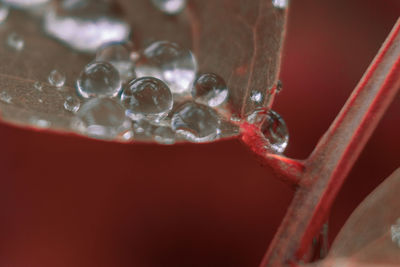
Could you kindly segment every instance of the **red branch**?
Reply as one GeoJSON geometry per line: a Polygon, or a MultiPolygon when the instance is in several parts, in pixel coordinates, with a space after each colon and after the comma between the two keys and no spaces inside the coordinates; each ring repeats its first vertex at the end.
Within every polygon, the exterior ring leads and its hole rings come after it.
{"type": "Polygon", "coordinates": [[[400,19],[399,19],[384,44],[337,117],[328,130],[320,140],[312,154],[304,163],[304,171],[302,164],[293,160],[272,155],[267,152],[253,147],[258,144],[254,139],[257,134],[255,129],[251,135],[249,126],[244,125],[243,141],[251,145],[253,151],[260,155],[264,155],[264,161],[278,172],[285,174],[288,164],[291,171],[286,179],[300,184],[291,205],[260,266],[281,266],[297,262],[304,258],[311,245],[313,237],[317,236],[328,214],[332,204],[347,175],[388,107],[394,98],[400,86],[400,19]]]}

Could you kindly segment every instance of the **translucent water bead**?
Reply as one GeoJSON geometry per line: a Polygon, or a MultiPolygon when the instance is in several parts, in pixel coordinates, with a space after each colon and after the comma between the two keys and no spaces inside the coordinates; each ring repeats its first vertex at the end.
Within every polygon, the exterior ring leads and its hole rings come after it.
{"type": "Polygon", "coordinates": [[[153,5],[163,12],[170,15],[174,15],[181,12],[184,8],[186,4],[186,0],[152,0],[153,5]]]}
{"type": "Polygon", "coordinates": [[[16,51],[22,51],[25,45],[24,38],[20,35],[16,33],[12,32],[14,33],[10,33],[7,38],[7,45],[11,48],[16,51]]]}
{"type": "Polygon", "coordinates": [[[153,132],[153,137],[156,142],[162,144],[174,144],[175,142],[176,135],[174,131],[168,126],[159,126],[155,128],[153,132]]]}
{"type": "Polygon", "coordinates": [[[96,61],[102,61],[107,62],[113,65],[118,71],[122,80],[134,79],[136,75],[134,71],[134,63],[131,59],[131,52],[127,45],[122,43],[111,43],[103,46],[98,49],[96,55],[96,61]]]}
{"type": "Polygon", "coordinates": [[[125,111],[122,105],[116,100],[108,98],[94,98],[83,104],[77,114],[77,118],[72,122],[72,127],[81,132],[91,137],[103,139],[113,139],[118,136],[122,135],[130,129],[131,125],[129,121],[125,116],[125,111]]]}
{"type": "Polygon", "coordinates": [[[273,6],[277,8],[282,9],[286,8],[288,5],[288,1],[290,0],[272,0],[272,2],[273,6]]]}
{"type": "Polygon", "coordinates": [[[172,118],[171,125],[173,130],[178,134],[182,136],[188,140],[194,142],[204,142],[211,141],[217,138],[220,133],[220,120],[216,112],[211,108],[207,106],[200,104],[192,102],[188,102],[183,105],[177,109],[172,118]]]}
{"type": "Polygon", "coordinates": [[[127,110],[125,114],[133,120],[138,120],[145,119],[153,121],[157,121],[166,116],[172,108],[173,102],[172,93],[166,84],[157,78],[149,77],[143,77],[131,81],[125,86],[121,95],[121,100],[127,110]]]}
{"type": "Polygon", "coordinates": [[[223,78],[216,74],[212,73],[204,73],[197,78],[192,89],[192,96],[195,101],[204,104],[208,105],[212,107],[218,106],[225,102],[228,96],[228,89],[225,82],[223,78]]]}
{"type": "Polygon", "coordinates": [[[280,115],[276,112],[272,110],[258,109],[251,114],[247,117],[247,121],[254,124],[258,125],[265,138],[268,143],[268,148],[277,153],[283,153],[287,146],[288,145],[289,137],[288,129],[285,122],[280,115]]]}
{"type": "Polygon", "coordinates": [[[118,95],[121,89],[121,81],[119,73],[110,63],[104,62],[95,61],[88,64],[84,68],[76,82],[76,87],[78,94],[85,98],[98,97],[114,97],[118,95]]]}
{"type": "Polygon", "coordinates": [[[0,24],[4,23],[6,21],[9,14],[9,7],[7,5],[0,3],[0,24]]]}
{"type": "Polygon", "coordinates": [[[49,75],[48,78],[49,83],[54,86],[56,87],[60,87],[64,86],[64,85],[66,81],[66,77],[64,73],[57,70],[52,70],[49,75]]]}
{"type": "Polygon", "coordinates": [[[131,31],[130,26],[127,22],[114,16],[112,10],[111,1],[103,0],[63,0],[61,1],[53,1],[58,4],[55,8],[48,11],[44,18],[44,29],[46,33],[74,49],[83,52],[93,53],[101,46],[106,43],[115,42],[123,42],[128,40],[131,31]]]}
{"type": "Polygon", "coordinates": [[[135,71],[138,77],[150,76],[155,77],[167,83],[172,92],[178,94],[189,93],[197,71],[197,62],[190,50],[182,48],[178,44],[166,41],[159,41],[151,44],[144,50],[137,63],[135,71]]]}

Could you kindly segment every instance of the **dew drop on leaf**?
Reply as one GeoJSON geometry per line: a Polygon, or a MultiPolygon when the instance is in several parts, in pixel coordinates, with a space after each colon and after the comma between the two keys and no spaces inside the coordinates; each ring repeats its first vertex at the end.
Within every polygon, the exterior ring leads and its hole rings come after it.
{"type": "Polygon", "coordinates": [[[136,64],[136,73],[138,77],[150,76],[155,77],[165,82],[173,93],[180,94],[189,93],[193,84],[197,70],[197,62],[190,50],[180,47],[178,44],[166,41],[158,41],[151,44],[146,48],[136,64]]]}
{"type": "Polygon", "coordinates": [[[8,6],[1,3],[0,4],[0,24],[4,23],[6,21],[9,14],[9,8],[8,6]]]}
{"type": "Polygon", "coordinates": [[[1,92],[0,93],[0,101],[5,102],[3,103],[11,104],[12,100],[12,98],[7,92],[3,91],[1,92]]]}
{"type": "Polygon", "coordinates": [[[78,111],[80,107],[80,99],[78,97],[74,96],[70,95],[72,96],[67,96],[65,101],[64,103],[64,107],[66,110],[74,113],[78,111]]]}
{"type": "Polygon", "coordinates": [[[260,129],[264,136],[268,142],[268,147],[277,153],[283,153],[286,148],[288,144],[289,138],[288,130],[285,122],[279,114],[272,110],[269,110],[266,115],[260,129]]]}
{"type": "Polygon", "coordinates": [[[131,81],[125,86],[121,95],[121,100],[127,110],[126,114],[133,120],[138,120],[145,119],[153,121],[158,121],[167,115],[172,108],[173,104],[173,100],[171,91],[165,83],[157,78],[149,77],[143,77],[131,81]]]}
{"type": "Polygon", "coordinates": [[[90,63],[85,66],[76,82],[77,93],[84,98],[101,97],[114,97],[118,95],[122,88],[119,73],[110,63],[104,62],[99,62],[95,61],[90,63]]]}
{"type": "Polygon", "coordinates": [[[288,1],[290,0],[272,0],[273,6],[277,8],[282,9],[286,8],[288,5],[288,1]]]}
{"type": "Polygon", "coordinates": [[[10,33],[7,38],[7,45],[12,49],[16,51],[20,51],[23,50],[25,44],[24,40],[22,36],[14,32],[12,33],[10,33]]]}
{"type": "Polygon", "coordinates": [[[58,7],[47,12],[44,21],[44,29],[49,35],[78,51],[93,53],[104,44],[112,42],[125,42],[129,37],[130,31],[130,26],[123,20],[112,15],[110,5],[110,1],[87,0],[87,1],[64,1],[58,7]]]}
{"type": "Polygon", "coordinates": [[[207,106],[200,104],[192,102],[187,102],[177,109],[173,115],[171,125],[173,130],[177,133],[182,136],[186,139],[193,142],[206,142],[211,141],[217,138],[220,132],[220,120],[217,113],[211,108],[207,106]]]}
{"type": "Polygon", "coordinates": [[[186,0],[151,0],[155,7],[157,8],[166,14],[170,15],[174,15],[180,13],[184,8],[186,4],[186,0]]]}
{"type": "Polygon", "coordinates": [[[94,98],[83,104],[77,114],[77,118],[73,120],[72,125],[76,130],[85,134],[91,137],[102,139],[114,139],[129,130],[131,126],[129,120],[126,119],[125,115],[125,111],[122,105],[116,100],[108,98],[94,98]]]}
{"type": "Polygon", "coordinates": [[[394,243],[400,248],[400,218],[399,218],[394,225],[391,226],[391,238],[394,243]]]}
{"type": "Polygon", "coordinates": [[[39,81],[35,81],[33,85],[36,90],[41,91],[42,91],[43,87],[43,84],[39,81]]]}
{"type": "Polygon", "coordinates": [[[64,85],[66,81],[66,77],[64,73],[58,70],[55,69],[51,71],[48,77],[48,80],[50,84],[54,86],[59,88],[60,87],[64,86],[64,85]]]}
{"type": "Polygon", "coordinates": [[[228,97],[228,89],[225,82],[223,78],[218,75],[214,73],[204,73],[197,78],[192,89],[192,96],[195,101],[199,103],[207,105],[211,107],[215,107],[220,105],[226,101],[228,97]]]}

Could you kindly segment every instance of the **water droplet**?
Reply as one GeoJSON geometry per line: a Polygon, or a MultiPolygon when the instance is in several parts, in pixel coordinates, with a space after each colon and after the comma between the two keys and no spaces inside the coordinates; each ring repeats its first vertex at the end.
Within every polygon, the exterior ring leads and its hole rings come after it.
{"type": "Polygon", "coordinates": [[[38,101],[39,103],[43,103],[43,99],[39,98],[38,101]]]}
{"type": "Polygon", "coordinates": [[[288,144],[289,138],[288,130],[286,124],[279,114],[272,110],[270,110],[263,116],[263,120],[260,126],[261,131],[268,142],[267,147],[277,153],[283,153],[286,148],[288,144]]]}
{"type": "Polygon", "coordinates": [[[240,122],[241,120],[241,118],[236,114],[232,114],[230,118],[231,121],[234,122],[240,122]]]}
{"type": "Polygon", "coordinates": [[[97,62],[92,62],[85,66],[78,79],[76,83],[76,86],[78,94],[85,98],[98,97],[102,96],[109,97],[113,97],[117,96],[121,89],[121,82],[119,74],[117,70],[110,63],[104,62],[99,62],[95,61],[97,62]]]}
{"type": "Polygon", "coordinates": [[[255,90],[253,91],[252,91],[250,95],[250,99],[254,102],[256,102],[258,104],[262,103],[264,99],[264,97],[262,93],[262,92],[255,90]]]}
{"type": "Polygon", "coordinates": [[[121,43],[110,43],[112,44],[107,44],[98,49],[96,56],[96,61],[102,61],[107,62],[113,65],[118,71],[122,80],[132,79],[136,77],[134,70],[134,63],[131,59],[131,53],[127,46],[121,43]]]}
{"type": "Polygon", "coordinates": [[[11,104],[12,100],[12,98],[7,92],[3,91],[1,92],[0,93],[0,101],[10,104],[11,104]]]}
{"type": "Polygon", "coordinates": [[[104,44],[112,42],[123,42],[129,39],[130,27],[128,23],[114,16],[111,12],[111,8],[110,1],[88,0],[84,1],[64,0],[57,10],[50,10],[46,15],[44,21],[44,29],[49,35],[59,40],[65,44],[79,51],[93,53],[104,44]]]}
{"type": "Polygon", "coordinates": [[[131,81],[125,86],[121,96],[121,101],[127,109],[127,116],[134,120],[140,120],[144,118],[153,121],[158,121],[162,118],[165,117],[172,108],[173,104],[173,100],[171,92],[167,85],[159,79],[151,77],[143,77],[131,81]]]}
{"type": "Polygon", "coordinates": [[[29,120],[30,123],[35,126],[39,128],[49,128],[51,126],[51,122],[41,118],[34,116],[32,116],[29,120]]]}
{"type": "Polygon", "coordinates": [[[216,112],[210,107],[192,102],[187,102],[187,103],[178,108],[174,114],[172,118],[171,126],[173,130],[177,133],[181,135],[188,140],[194,142],[204,142],[211,141],[217,138],[220,132],[220,120],[216,112]]]}
{"type": "Polygon", "coordinates": [[[43,87],[43,84],[41,82],[37,81],[36,81],[33,86],[34,86],[34,88],[40,91],[42,91],[43,87]]]}
{"type": "Polygon", "coordinates": [[[80,107],[80,99],[78,97],[74,96],[67,96],[65,101],[64,103],[64,107],[66,110],[74,113],[78,111],[80,107]]]}
{"type": "Polygon", "coordinates": [[[225,82],[222,77],[216,74],[212,73],[204,73],[197,78],[192,89],[192,95],[195,101],[204,104],[214,107],[218,106],[225,102],[228,96],[228,89],[225,82]]]}
{"type": "Polygon", "coordinates": [[[285,9],[288,5],[288,1],[290,0],[272,0],[272,2],[273,6],[280,9],[285,9]]]}
{"type": "Polygon", "coordinates": [[[9,14],[9,7],[7,5],[3,4],[0,3],[0,24],[4,23],[6,21],[9,14]]]}
{"type": "Polygon", "coordinates": [[[54,86],[59,88],[60,87],[64,86],[66,79],[66,77],[64,73],[57,70],[52,70],[49,75],[48,78],[49,83],[54,86]]]}
{"type": "Polygon", "coordinates": [[[391,238],[394,243],[400,248],[400,217],[396,222],[396,224],[392,225],[391,228],[391,238]]]}
{"type": "Polygon", "coordinates": [[[23,50],[25,43],[24,45],[24,41],[23,37],[18,34],[13,32],[14,33],[9,34],[7,38],[7,45],[11,48],[17,51],[19,51],[23,50]]]}
{"type": "Polygon", "coordinates": [[[45,4],[46,3],[50,1],[48,0],[2,0],[3,4],[4,4],[17,8],[30,8],[45,4]]]}
{"type": "Polygon", "coordinates": [[[146,48],[138,61],[136,65],[136,73],[138,77],[150,76],[155,77],[163,81],[168,85],[172,92],[178,94],[189,93],[197,71],[197,62],[190,50],[182,48],[178,45],[174,43],[166,41],[159,41],[151,44],[146,48]]]}
{"type": "Polygon", "coordinates": [[[153,137],[155,141],[161,144],[174,144],[176,135],[174,131],[168,126],[157,126],[153,132],[153,137]]]}
{"type": "Polygon", "coordinates": [[[81,132],[95,138],[106,139],[113,139],[129,130],[131,126],[129,120],[126,119],[125,115],[125,111],[122,105],[116,100],[108,98],[94,98],[83,104],[77,114],[77,118],[72,122],[72,127],[81,132]]]}
{"type": "Polygon", "coordinates": [[[151,135],[153,127],[153,126],[149,121],[142,119],[144,120],[135,121],[133,124],[133,129],[136,134],[148,136],[151,135]]]}
{"type": "Polygon", "coordinates": [[[155,6],[156,7],[163,12],[170,15],[174,15],[181,12],[184,8],[186,4],[186,0],[152,0],[152,2],[155,6]]]}

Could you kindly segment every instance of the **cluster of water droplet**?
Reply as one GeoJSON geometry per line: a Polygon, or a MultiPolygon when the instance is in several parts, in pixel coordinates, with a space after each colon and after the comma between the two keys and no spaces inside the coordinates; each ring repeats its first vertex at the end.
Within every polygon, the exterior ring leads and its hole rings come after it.
{"type": "MultiPolygon", "coordinates": [[[[170,41],[157,41],[138,51],[133,51],[131,44],[127,40],[130,33],[130,26],[123,21],[108,14],[110,2],[90,0],[81,1],[71,0],[61,0],[58,8],[50,8],[44,16],[44,32],[80,52],[96,52],[95,58],[84,67],[75,83],[76,94],[70,94],[65,97],[64,108],[74,116],[71,125],[73,129],[92,137],[104,139],[118,139],[127,140],[149,138],[163,144],[173,144],[177,140],[183,139],[194,142],[208,142],[216,139],[221,135],[222,123],[229,112],[224,111],[229,95],[229,91],[224,79],[214,72],[198,73],[197,61],[193,53],[188,49],[170,41]]],[[[275,111],[260,108],[249,114],[246,119],[250,123],[257,125],[265,137],[266,148],[281,154],[288,144],[288,131],[285,123],[275,111]]],[[[174,15],[182,11],[186,4],[186,0],[151,0],[154,6],[165,14],[174,15]]],[[[6,20],[9,12],[8,5],[23,8],[48,2],[47,0],[28,1],[24,0],[7,0],[5,5],[0,4],[0,24],[6,20]]],[[[67,77],[62,71],[55,69],[50,72],[47,79],[49,84],[61,91],[65,85],[67,77]]],[[[25,44],[23,37],[15,33],[11,33],[6,40],[7,45],[16,52],[23,51],[25,44]]],[[[249,99],[261,107],[264,103],[265,94],[259,91],[252,91],[249,99]]],[[[8,104],[12,103],[12,96],[4,92],[0,92],[0,101],[8,104]]],[[[271,0],[275,8],[284,8],[287,4],[287,0],[271,0]]],[[[39,127],[49,127],[50,123],[44,123],[42,119],[36,117],[33,123],[39,127]]],[[[37,90],[43,93],[43,83],[37,81],[32,86],[37,90]]],[[[233,114],[230,119],[230,123],[237,124],[241,122],[241,118],[233,114]]],[[[279,84],[275,90],[281,90],[279,84]]]]}

